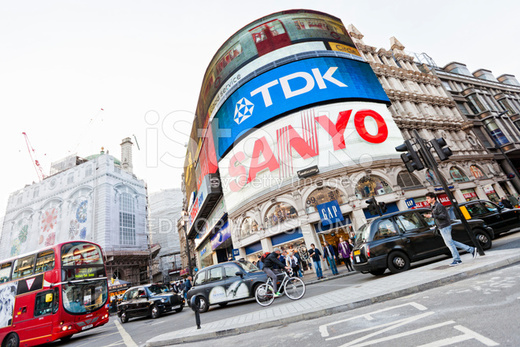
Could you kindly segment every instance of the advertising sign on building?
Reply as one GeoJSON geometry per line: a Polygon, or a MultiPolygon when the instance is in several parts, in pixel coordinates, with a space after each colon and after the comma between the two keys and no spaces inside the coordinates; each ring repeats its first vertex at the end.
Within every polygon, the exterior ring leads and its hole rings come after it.
{"type": "Polygon", "coordinates": [[[361,102],[344,102],[312,108],[291,114],[270,123],[255,131],[234,145],[233,149],[220,161],[219,166],[226,206],[229,214],[237,209],[243,201],[248,201],[252,198],[280,188],[297,179],[297,171],[316,165],[321,173],[347,166],[357,166],[369,164],[373,161],[400,157],[394,148],[403,142],[402,136],[385,104],[361,102]]]}
{"type": "Polygon", "coordinates": [[[325,203],[317,205],[316,208],[318,211],[323,225],[328,225],[345,220],[341,212],[340,207],[337,200],[332,200],[332,201],[325,203]]]}
{"type": "Polygon", "coordinates": [[[293,62],[279,67],[262,74],[245,84],[230,96],[218,111],[212,123],[216,143],[217,159],[221,159],[229,148],[252,129],[269,120],[296,109],[306,106],[326,101],[352,99],[390,103],[388,98],[368,63],[354,60],[335,57],[320,57],[293,62]]]}

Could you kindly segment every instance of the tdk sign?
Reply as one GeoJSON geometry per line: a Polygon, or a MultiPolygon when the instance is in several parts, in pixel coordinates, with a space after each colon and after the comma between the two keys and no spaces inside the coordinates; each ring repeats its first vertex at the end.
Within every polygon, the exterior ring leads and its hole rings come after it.
{"type": "Polygon", "coordinates": [[[212,124],[213,128],[213,134],[216,134],[217,154],[219,160],[236,141],[253,129],[263,123],[294,110],[330,100],[344,101],[349,99],[373,101],[389,103],[390,102],[374,73],[368,63],[339,57],[320,57],[298,61],[272,69],[254,78],[236,90],[224,103],[218,111],[212,124]]]}

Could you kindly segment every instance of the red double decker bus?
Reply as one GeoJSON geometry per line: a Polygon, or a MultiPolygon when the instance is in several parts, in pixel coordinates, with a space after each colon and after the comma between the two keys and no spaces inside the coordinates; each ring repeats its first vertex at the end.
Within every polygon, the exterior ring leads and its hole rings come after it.
{"type": "Polygon", "coordinates": [[[59,339],[68,340],[74,334],[106,324],[109,318],[108,303],[109,293],[103,254],[100,246],[94,243],[82,241],[71,241],[52,246],[33,253],[23,255],[0,262],[0,340],[3,346],[32,346],[49,342],[59,339]]]}

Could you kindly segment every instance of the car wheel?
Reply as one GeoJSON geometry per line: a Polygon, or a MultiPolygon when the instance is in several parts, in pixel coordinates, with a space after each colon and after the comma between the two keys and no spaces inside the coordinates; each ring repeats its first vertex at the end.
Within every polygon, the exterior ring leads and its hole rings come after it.
{"type": "Polygon", "coordinates": [[[175,309],[175,312],[179,313],[180,312],[183,310],[184,305],[179,306],[181,307],[175,309]]]}
{"type": "Polygon", "coordinates": [[[159,317],[160,316],[160,312],[158,307],[155,305],[154,304],[151,308],[150,314],[152,319],[155,319],[159,317]]]}
{"type": "Polygon", "coordinates": [[[199,312],[203,313],[208,311],[209,307],[209,304],[206,298],[202,296],[199,296],[199,312]]]}
{"type": "Polygon", "coordinates": [[[7,338],[3,341],[2,346],[3,347],[18,347],[19,345],[19,338],[17,334],[16,333],[12,333],[7,336],[7,338]]]}
{"type": "Polygon", "coordinates": [[[475,237],[478,241],[483,249],[486,250],[490,249],[492,245],[491,237],[489,235],[486,231],[480,229],[476,229],[475,231],[474,229],[475,237]]]}
{"type": "Polygon", "coordinates": [[[378,276],[383,275],[386,270],[387,269],[376,269],[378,270],[373,270],[369,271],[369,273],[375,276],[378,276]]]}
{"type": "Polygon", "coordinates": [[[122,311],[120,315],[120,320],[122,324],[123,322],[123,324],[127,322],[128,322],[128,316],[126,312],[127,311],[122,311]]]}
{"type": "Polygon", "coordinates": [[[388,258],[388,266],[389,270],[393,273],[397,273],[408,270],[410,266],[410,261],[406,254],[400,251],[395,251],[390,254],[388,258]]]}

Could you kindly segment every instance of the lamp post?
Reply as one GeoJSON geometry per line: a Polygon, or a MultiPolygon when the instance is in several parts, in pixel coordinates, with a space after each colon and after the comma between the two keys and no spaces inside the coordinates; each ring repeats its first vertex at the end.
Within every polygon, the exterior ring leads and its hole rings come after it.
{"type": "Polygon", "coordinates": [[[187,227],[188,218],[187,213],[186,211],[182,211],[182,219],[181,223],[182,225],[185,238],[186,246],[187,261],[188,271],[188,276],[192,276],[191,258],[188,238],[187,227]]]}

